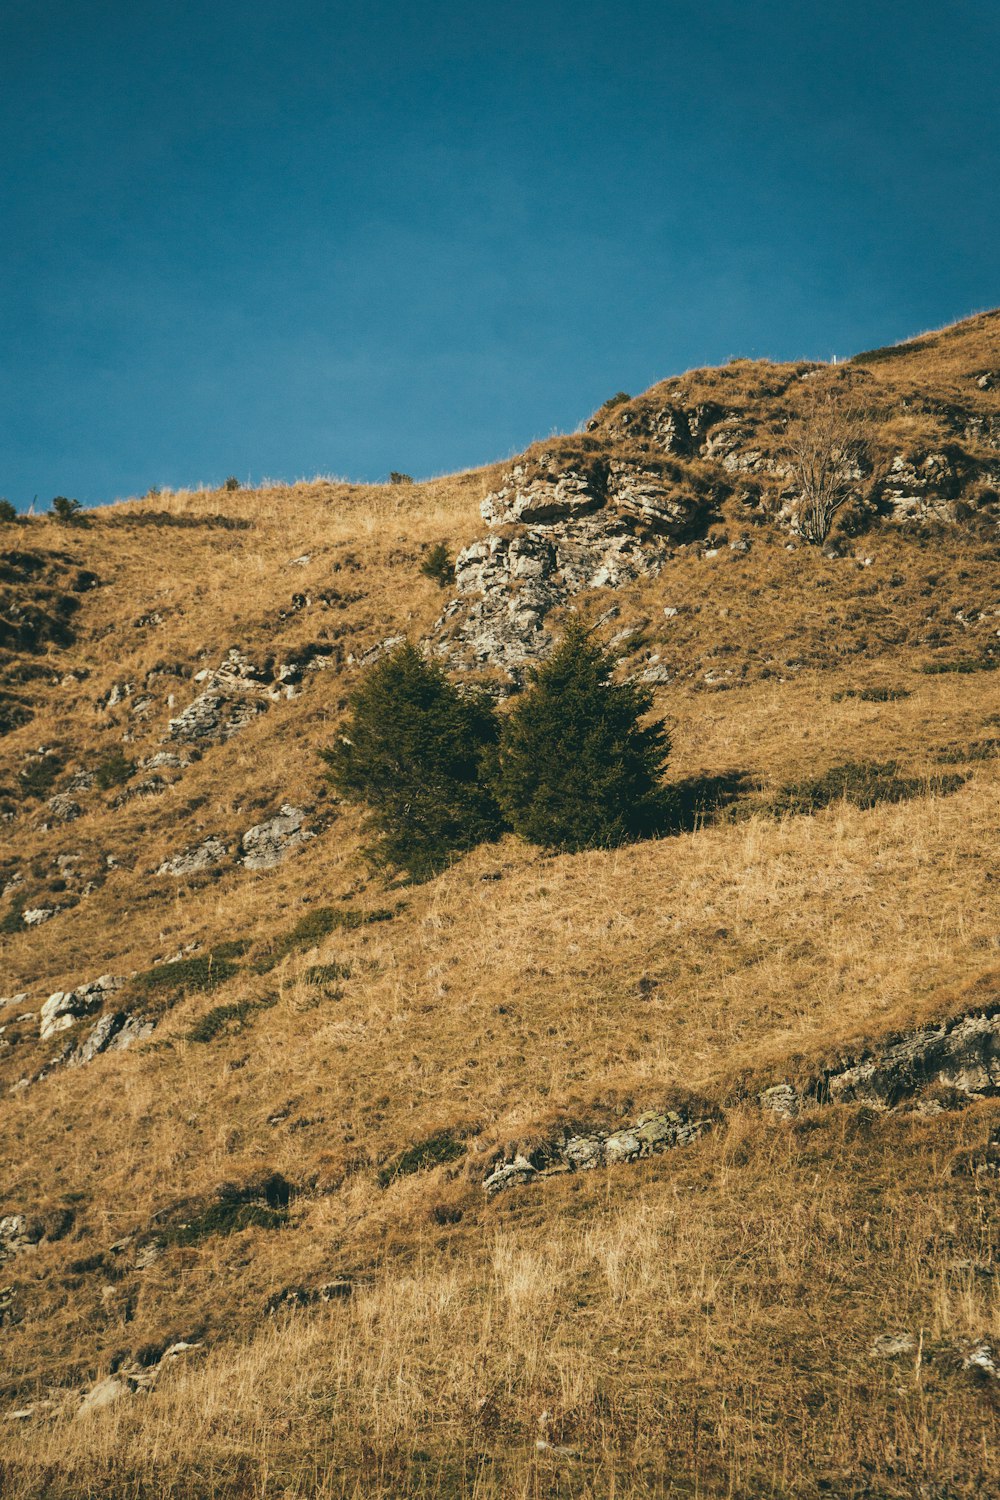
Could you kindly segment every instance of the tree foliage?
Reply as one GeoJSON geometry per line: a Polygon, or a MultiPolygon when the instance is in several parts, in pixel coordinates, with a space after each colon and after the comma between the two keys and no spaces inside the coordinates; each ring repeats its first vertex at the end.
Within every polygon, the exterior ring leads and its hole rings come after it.
{"type": "Polygon", "coordinates": [[[668,818],[669,804],[660,782],[670,742],[661,720],[644,726],[639,722],[652,705],[652,693],[633,684],[612,682],[613,660],[591,639],[582,624],[573,623],[550,659],[535,672],[532,685],[505,720],[494,779],[499,806],[515,832],[544,847],[570,852],[590,847],[615,846],[658,831],[668,818]]]}
{"type": "Polygon", "coordinates": [[[376,663],[351,698],[351,716],[338,743],[323,753],[333,784],[343,798],[368,805],[368,831],[374,835],[366,851],[372,863],[391,872],[405,871],[412,879],[423,880],[443,869],[456,855],[498,836],[502,823],[489,782],[487,762],[494,753],[499,731],[492,706],[483,696],[459,694],[439,666],[426,660],[414,646],[405,642],[376,663]]]}

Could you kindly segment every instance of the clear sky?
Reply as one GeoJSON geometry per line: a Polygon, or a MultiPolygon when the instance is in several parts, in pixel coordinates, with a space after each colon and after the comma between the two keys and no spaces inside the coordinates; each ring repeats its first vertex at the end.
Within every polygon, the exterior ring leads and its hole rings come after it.
{"type": "Polygon", "coordinates": [[[738,355],[827,358],[890,342],[1000,302],[1000,8],[995,0],[600,0],[421,0],[0,0],[0,491],[20,506],[61,493],[89,503],[161,487],[326,473],[376,481],[396,467],[420,477],[503,457],[556,430],[571,430],[618,388],[634,393],[672,372],[738,355]]]}

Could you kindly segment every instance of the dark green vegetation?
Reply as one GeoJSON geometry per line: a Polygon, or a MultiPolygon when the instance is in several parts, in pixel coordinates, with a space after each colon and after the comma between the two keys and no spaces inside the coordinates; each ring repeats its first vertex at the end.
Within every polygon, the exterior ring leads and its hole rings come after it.
{"type": "Polygon", "coordinates": [[[240,1030],[249,1019],[276,1004],[277,996],[268,996],[261,999],[253,1000],[246,999],[214,1007],[196,1021],[186,1034],[187,1040],[198,1043],[208,1043],[221,1035],[227,1035],[240,1030]]]}
{"type": "Polygon", "coordinates": [[[811,813],[839,801],[846,801],[865,810],[884,802],[893,803],[928,794],[946,795],[958,789],[967,778],[956,773],[927,778],[902,775],[897,761],[876,762],[843,762],[830,768],[819,776],[786,786],[771,802],[770,809],[777,813],[811,813]]]}
{"type": "Polygon", "coordinates": [[[171,1215],[155,1237],[165,1245],[192,1246],[214,1235],[227,1235],[247,1228],[278,1229],[286,1225],[292,1186],[279,1174],[275,1173],[263,1179],[241,1185],[224,1183],[211,1203],[192,1205],[193,1211],[180,1211],[171,1215]]]}
{"type": "Polygon", "coordinates": [[[549,660],[535,672],[532,685],[504,722],[494,786],[501,809],[514,831],[535,844],[565,852],[597,847],[614,847],[666,828],[671,810],[661,782],[670,742],[661,720],[644,726],[639,722],[652,706],[652,693],[634,684],[613,682],[614,660],[591,640],[584,625],[573,623],[549,660]]]}
{"type": "Polygon", "coordinates": [[[17,512],[14,506],[7,499],[3,498],[0,501],[0,524],[8,524],[17,520],[17,512]]]}
{"type": "Polygon", "coordinates": [[[398,1178],[408,1176],[421,1170],[451,1162],[464,1155],[467,1147],[450,1132],[443,1131],[408,1148],[379,1170],[377,1179],[380,1186],[386,1187],[398,1178]]]}
{"type": "Polygon", "coordinates": [[[128,781],[136,769],[135,762],[128,760],[122,751],[116,750],[95,766],[95,779],[99,789],[109,790],[128,781]]]}
{"type": "MultiPolygon", "coordinates": [[[[149,1000],[167,1007],[186,993],[211,991],[224,983],[238,972],[237,965],[218,948],[211,952],[156,965],[130,979],[130,991],[138,999],[149,1000]]],[[[226,949],[230,945],[224,944],[220,949],[226,949]]]]}
{"type": "Polygon", "coordinates": [[[488,700],[478,694],[460,695],[437,664],[429,662],[407,642],[378,661],[351,698],[351,715],[337,744],[322,753],[335,788],[344,799],[367,804],[368,857],[374,866],[418,880],[430,878],[460,853],[498,836],[503,824],[489,783],[488,764],[499,738],[496,717],[488,700]]]}
{"type": "Polygon", "coordinates": [[[454,565],[445,543],[439,542],[429,548],[421,563],[420,572],[439,584],[442,588],[449,587],[454,581],[454,565]]]}

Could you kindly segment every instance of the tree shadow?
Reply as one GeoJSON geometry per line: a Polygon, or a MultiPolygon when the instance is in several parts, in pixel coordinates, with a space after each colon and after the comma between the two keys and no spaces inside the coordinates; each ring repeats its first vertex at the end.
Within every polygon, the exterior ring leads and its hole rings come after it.
{"type": "Polygon", "coordinates": [[[735,804],[759,789],[758,779],[748,770],[731,769],[722,772],[688,777],[672,784],[667,790],[667,807],[663,830],[667,834],[689,832],[721,821],[722,815],[735,804]]]}

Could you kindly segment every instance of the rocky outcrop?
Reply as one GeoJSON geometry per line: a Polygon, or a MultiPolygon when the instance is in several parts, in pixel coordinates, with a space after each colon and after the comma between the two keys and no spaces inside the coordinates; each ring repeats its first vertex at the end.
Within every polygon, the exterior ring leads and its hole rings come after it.
{"type": "Polygon", "coordinates": [[[673,544],[701,526],[711,512],[712,498],[703,476],[652,456],[608,459],[595,444],[576,455],[547,450],[511,468],[500,488],[482,502],[482,514],[491,532],[459,553],[455,566],[456,596],[445,609],[435,628],[438,650],[456,667],[495,667],[516,678],[523,665],[544,655],[554,639],[546,621],[549,613],[583,590],[619,587],[660,570],[673,544]]]}
{"type": "Polygon", "coordinates": [[[134,1043],[146,1039],[155,1030],[155,1022],[147,1017],[122,1011],[103,1014],[82,1043],[65,1058],[66,1066],[79,1066],[90,1062],[103,1053],[126,1049],[134,1043]]]}
{"type": "Polygon", "coordinates": [[[822,1078],[816,1093],[835,1103],[864,1103],[889,1109],[931,1087],[950,1089],[970,1100],[1000,1092],[1000,1009],[993,1013],[972,1015],[909,1034],[880,1049],[876,1054],[822,1078]]]}
{"type": "Polygon", "coordinates": [[[303,828],[306,815],[303,810],[285,803],[276,815],[269,820],[251,828],[241,837],[242,862],[247,869],[264,870],[277,866],[293,849],[316,836],[303,828]]]}
{"type": "Polygon", "coordinates": [[[216,836],[209,836],[201,844],[179,853],[161,864],[155,872],[159,875],[168,875],[180,877],[203,872],[222,863],[228,857],[228,849],[224,842],[216,836]]]}
{"type": "Polygon", "coordinates": [[[106,973],[94,981],[67,992],[54,992],[42,1005],[39,1019],[40,1039],[45,1040],[58,1032],[71,1026],[78,1020],[103,1008],[107,998],[124,984],[124,979],[106,973]]]}
{"type": "Polygon", "coordinates": [[[681,1111],[646,1111],[638,1116],[633,1125],[613,1131],[568,1129],[545,1144],[526,1151],[517,1151],[492,1163],[482,1182],[484,1192],[490,1198],[511,1187],[522,1186],[555,1173],[583,1171],[632,1162],[697,1140],[714,1123],[711,1114],[698,1118],[681,1111]]]}

